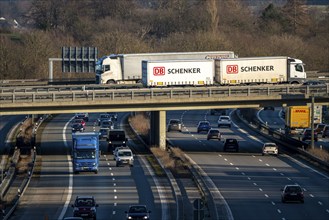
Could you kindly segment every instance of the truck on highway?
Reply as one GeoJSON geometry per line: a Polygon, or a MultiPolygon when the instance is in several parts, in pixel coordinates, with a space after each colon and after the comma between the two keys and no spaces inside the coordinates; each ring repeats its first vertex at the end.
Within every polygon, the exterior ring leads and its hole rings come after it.
{"type": "Polygon", "coordinates": [[[142,60],[165,60],[188,59],[212,59],[231,58],[235,58],[234,52],[230,51],[209,51],[207,52],[187,52],[153,53],[127,54],[114,54],[100,58],[96,63],[96,84],[126,84],[141,83],[142,77],[142,60]]]}
{"type": "Polygon", "coordinates": [[[109,131],[107,140],[108,142],[108,151],[115,148],[116,147],[126,146],[128,138],[127,140],[126,136],[125,131],[120,129],[114,129],[109,131]]]}
{"type": "Polygon", "coordinates": [[[285,108],[285,118],[286,130],[286,134],[299,134],[303,129],[308,128],[310,127],[311,117],[311,110],[309,106],[289,106],[285,108]]]}
{"type": "Polygon", "coordinates": [[[304,82],[306,79],[306,75],[302,61],[297,59],[279,56],[281,57],[261,57],[239,58],[227,58],[212,60],[161,60],[155,61],[146,60],[142,62],[142,79],[143,85],[148,87],[153,86],[184,85],[209,85],[213,84],[222,85],[238,85],[261,84],[272,84],[287,83],[296,84],[304,82]]]}
{"type": "Polygon", "coordinates": [[[85,172],[93,172],[97,174],[98,172],[99,159],[100,155],[99,146],[99,133],[97,132],[88,132],[84,133],[72,133],[72,155],[73,169],[74,173],[85,172]]]}

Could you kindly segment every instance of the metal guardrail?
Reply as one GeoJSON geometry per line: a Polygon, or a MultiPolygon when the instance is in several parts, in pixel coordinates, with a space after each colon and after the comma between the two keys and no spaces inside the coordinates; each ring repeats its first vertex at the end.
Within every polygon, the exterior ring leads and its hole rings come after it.
{"type": "Polygon", "coordinates": [[[112,89],[104,88],[104,90],[93,90],[71,91],[47,92],[40,92],[36,91],[32,92],[16,92],[18,91],[4,92],[0,93],[0,101],[2,104],[11,103],[44,103],[84,101],[100,101],[105,100],[109,101],[118,100],[158,100],[184,98],[207,98],[240,97],[265,97],[277,95],[310,95],[329,98],[329,84],[314,86],[286,85],[256,86],[237,86],[215,87],[191,87],[157,88],[124,89],[112,89]]]}

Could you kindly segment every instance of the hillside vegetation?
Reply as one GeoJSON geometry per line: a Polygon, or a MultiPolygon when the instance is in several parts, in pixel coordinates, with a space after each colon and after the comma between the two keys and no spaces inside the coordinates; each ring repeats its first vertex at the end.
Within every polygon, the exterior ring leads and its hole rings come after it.
{"type": "MultiPolygon", "coordinates": [[[[1,25],[0,34],[0,79],[43,79],[48,77],[48,58],[61,58],[61,47],[66,46],[79,47],[83,46],[97,47],[99,51],[99,57],[114,53],[166,52],[187,51],[210,51],[225,50],[234,51],[239,57],[252,56],[289,56],[301,59],[305,62],[307,71],[314,70],[329,70],[329,19],[327,7],[311,7],[305,4],[305,0],[287,0],[285,4],[268,4],[256,12],[245,5],[243,0],[106,0],[34,0],[30,1],[9,1],[5,5],[2,1],[2,16],[14,12],[19,25],[13,26],[1,25]]],[[[62,74],[59,62],[55,66],[55,78],[78,76],[78,74],[62,74]]]]}

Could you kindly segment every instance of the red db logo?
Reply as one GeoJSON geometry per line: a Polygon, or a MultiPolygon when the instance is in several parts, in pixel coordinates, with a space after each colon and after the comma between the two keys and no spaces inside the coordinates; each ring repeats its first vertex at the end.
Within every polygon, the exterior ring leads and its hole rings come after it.
{"type": "Polygon", "coordinates": [[[153,75],[156,76],[160,76],[165,75],[165,67],[154,67],[153,70],[153,75]]]}
{"type": "Polygon", "coordinates": [[[227,69],[226,67],[227,71],[227,73],[230,74],[234,74],[238,73],[238,65],[227,65],[227,69]]]}

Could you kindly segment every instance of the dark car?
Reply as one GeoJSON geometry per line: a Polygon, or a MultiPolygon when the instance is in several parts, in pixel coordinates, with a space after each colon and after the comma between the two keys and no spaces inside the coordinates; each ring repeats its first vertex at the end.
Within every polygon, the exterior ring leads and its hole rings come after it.
{"type": "Polygon", "coordinates": [[[79,124],[77,123],[84,125],[82,126],[86,126],[86,122],[82,119],[74,119],[72,122],[72,124],[79,124]]]}
{"type": "Polygon", "coordinates": [[[282,189],[281,200],[284,203],[288,201],[301,201],[299,202],[304,203],[304,196],[302,188],[298,185],[287,185],[282,189]]]}
{"type": "Polygon", "coordinates": [[[169,123],[168,124],[167,131],[169,132],[175,130],[181,132],[182,130],[182,124],[180,120],[178,119],[170,119],[169,123]]]}
{"type": "Polygon", "coordinates": [[[73,216],[76,217],[91,218],[95,220],[96,218],[96,208],[98,207],[98,203],[97,205],[93,196],[77,196],[75,200],[75,203],[72,205],[73,209],[73,216]]]}
{"type": "Polygon", "coordinates": [[[198,124],[197,129],[197,133],[204,131],[207,132],[211,129],[211,126],[209,121],[200,121],[198,124]]]}
{"type": "Polygon", "coordinates": [[[233,151],[231,150],[238,152],[239,150],[239,145],[237,140],[233,138],[227,138],[229,139],[225,139],[223,150],[226,151],[233,151]]]}
{"type": "Polygon", "coordinates": [[[71,127],[72,129],[73,134],[74,133],[78,131],[81,132],[82,132],[86,129],[85,128],[82,124],[78,123],[74,123],[74,125],[73,123],[71,127]]]}
{"type": "Polygon", "coordinates": [[[317,131],[317,134],[322,134],[323,128],[327,125],[325,124],[320,123],[318,124],[317,125],[315,128],[316,133],[317,131]]]}
{"type": "MultiPolygon", "coordinates": [[[[309,140],[311,140],[312,130],[313,129],[308,128],[304,129],[304,130],[302,134],[302,141],[309,140]]],[[[314,141],[318,141],[318,138],[317,133],[318,132],[314,131],[314,141]]]]}
{"type": "Polygon", "coordinates": [[[210,129],[208,132],[207,136],[207,140],[214,139],[222,140],[221,139],[221,134],[219,130],[220,129],[210,129]]]}
{"type": "Polygon", "coordinates": [[[149,213],[151,213],[151,211],[147,210],[146,206],[144,205],[133,205],[131,206],[130,206],[128,211],[125,211],[126,215],[126,219],[129,220],[145,220],[150,219],[149,213]]]}
{"type": "Polygon", "coordinates": [[[76,113],[75,115],[75,119],[82,119],[87,122],[88,122],[89,118],[89,114],[87,113],[76,113]]]}
{"type": "Polygon", "coordinates": [[[318,85],[325,85],[325,82],[324,81],[316,80],[309,80],[305,82],[301,85],[313,86],[318,85]]]}

